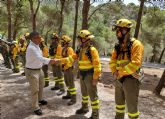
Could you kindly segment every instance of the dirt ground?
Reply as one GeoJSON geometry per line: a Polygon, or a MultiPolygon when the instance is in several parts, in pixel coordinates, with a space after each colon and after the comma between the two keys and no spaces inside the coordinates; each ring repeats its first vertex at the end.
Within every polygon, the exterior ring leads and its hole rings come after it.
{"type": "MultiPolygon", "coordinates": [[[[86,119],[91,115],[91,111],[85,115],[75,115],[76,109],[80,108],[81,104],[81,96],[79,82],[78,78],[75,82],[77,89],[77,100],[78,100],[76,104],[72,106],[67,106],[67,101],[61,99],[61,96],[57,96],[55,91],[51,91],[50,89],[54,84],[53,80],[50,85],[50,86],[44,89],[44,97],[48,102],[48,106],[42,106],[43,112],[43,116],[38,116],[34,115],[31,109],[30,97],[29,84],[25,77],[20,75],[20,73],[13,74],[11,70],[7,69],[3,66],[1,61],[0,66],[0,119],[86,119]]],[[[141,119],[165,119],[165,91],[161,91],[161,96],[155,96],[152,92],[159,80],[161,76],[163,71],[162,69],[144,68],[145,74],[146,74],[143,82],[141,86],[140,94],[139,99],[139,109],[141,113],[140,116],[141,119]]],[[[115,111],[114,92],[114,88],[113,83],[114,81],[111,73],[110,72],[108,62],[102,63],[103,67],[103,71],[101,79],[98,85],[98,90],[100,101],[101,99],[100,119],[114,119],[115,111]]],[[[127,118],[127,114],[124,116],[127,118]]]]}

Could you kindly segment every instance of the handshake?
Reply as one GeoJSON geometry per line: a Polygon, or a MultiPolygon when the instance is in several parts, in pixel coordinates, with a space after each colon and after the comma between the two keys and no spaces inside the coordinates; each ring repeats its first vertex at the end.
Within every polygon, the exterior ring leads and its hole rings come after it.
{"type": "Polygon", "coordinates": [[[49,63],[53,65],[54,64],[60,64],[61,62],[61,60],[59,59],[51,59],[49,63]]]}

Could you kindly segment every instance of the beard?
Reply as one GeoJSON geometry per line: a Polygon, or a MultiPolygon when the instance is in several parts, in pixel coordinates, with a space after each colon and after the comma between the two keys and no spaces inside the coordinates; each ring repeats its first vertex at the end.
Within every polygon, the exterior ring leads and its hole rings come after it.
{"type": "Polygon", "coordinates": [[[122,35],[122,37],[117,37],[119,44],[125,43],[124,42],[124,40],[126,35],[122,35]]]}

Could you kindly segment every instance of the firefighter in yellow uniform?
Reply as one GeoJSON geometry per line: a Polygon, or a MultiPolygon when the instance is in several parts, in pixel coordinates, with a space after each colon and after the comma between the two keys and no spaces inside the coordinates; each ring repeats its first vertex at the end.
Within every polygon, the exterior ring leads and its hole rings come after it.
{"type": "MultiPolygon", "coordinates": [[[[42,37],[41,41],[40,45],[39,45],[41,50],[44,57],[48,58],[49,56],[49,49],[45,43],[44,39],[42,37]]],[[[49,85],[49,80],[48,69],[48,65],[44,65],[43,64],[42,69],[44,73],[45,86],[43,87],[48,87],[49,85]]]]}
{"type": "Polygon", "coordinates": [[[30,35],[29,37],[30,33],[26,32],[28,33],[25,33],[24,35],[27,45],[30,43],[30,35]]]}
{"type": "MultiPolygon", "coordinates": [[[[50,89],[53,90],[59,90],[59,93],[58,91],[57,95],[61,95],[65,93],[64,84],[64,77],[62,71],[62,65],[60,64],[54,64],[56,65],[52,65],[53,74],[55,82],[55,86],[52,88],[50,89]]],[[[63,56],[61,56],[62,51],[62,47],[60,43],[60,39],[56,33],[53,33],[52,36],[51,40],[52,42],[49,49],[49,53],[51,58],[54,58],[59,59],[63,56]]]]}
{"type": "MultiPolygon", "coordinates": [[[[25,55],[26,57],[26,51],[27,45],[24,37],[20,37],[18,41],[19,49],[20,50],[19,55],[21,59],[22,65],[24,68],[25,66],[26,60],[25,55]]],[[[22,74],[23,75],[25,75],[24,71],[22,74]]]]}
{"type": "Polygon", "coordinates": [[[76,114],[84,114],[88,112],[89,111],[88,106],[89,100],[90,98],[92,110],[92,114],[90,118],[88,119],[99,119],[99,100],[97,90],[97,85],[99,77],[101,73],[101,65],[98,52],[96,48],[93,45],[92,47],[91,40],[95,37],[87,30],[81,30],[78,36],[78,38],[80,45],[79,49],[76,52],[77,55],[75,55],[74,54],[73,59],[76,59],[77,57],[79,64],[80,78],[80,82],[82,97],[82,107],[76,111],[76,114]]]}
{"type": "Polygon", "coordinates": [[[10,44],[10,47],[11,59],[13,66],[13,73],[17,73],[21,71],[19,69],[18,58],[19,48],[17,43],[18,42],[14,41],[10,44]]]}
{"type": "Polygon", "coordinates": [[[132,22],[127,19],[119,19],[114,26],[113,30],[115,30],[118,41],[118,44],[116,44],[114,49],[112,53],[112,56],[110,62],[110,67],[115,79],[116,79],[115,86],[115,94],[116,110],[116,114],[115,119],[124,119],[125,109],[126,108],[125,103],[125,101],[128,109],[128,113],[129,119],[140,119],[139,116],[138,105],[139,85],[140,84],[139,80],[141,79],[142,73],[142,68],[141,70],[143,56],[144,48],[142,44],[139,40],[130,37],[130,31],[132,26],[133,26],[132,22]]]}
{"type": "Polygon", "coordinates": [[[65,35],[63,35],[61,39],[61,43],[63,48],[62,53],[62,57],[61,61],[64,73],[64,77],[65,83],[68,89],[67,91],[67,95],[62,97],[62,99],[71,99],[68,103],[68,105],[72,105],[76,103],[76,90],[74,82],[73,68],[74,60],[71,60],[70,62],[69,58],[73,56],[74,54],[75,56],[75,53],[73,49],[71,49],[73,48],[69,46],[71,41],[71,38],[69,36],[65,35]],[[64,60],[67,59],[69,60],[64,60]]]}

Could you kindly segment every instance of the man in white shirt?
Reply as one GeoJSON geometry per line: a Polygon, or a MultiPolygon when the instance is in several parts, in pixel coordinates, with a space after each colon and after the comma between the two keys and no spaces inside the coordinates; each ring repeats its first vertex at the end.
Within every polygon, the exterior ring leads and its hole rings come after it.
{"type": "Polygon", "coordinates": [[[27,48],[26,55],[26,63],[25,68],[26,66],[25,73],[26,77],[30,84],[30,88],[32,97],[32,107],[36,115],[42,115],[42,111],[40,107],[39,108],[39,104],[44,105],[48,104],[47,103],[47,101],[43,100],[42,96],[44,85],[44,75],[42,70],[42,66],[45,64],[54,64],[58,62],[57,60],[53,59],[51,59],[43,57],[42,52],[40,49],[39,45],[41,41],[41,37],[38,32],[33,31],[35,32],[30,33],[30,36],[31,40],[27,48]]]}

